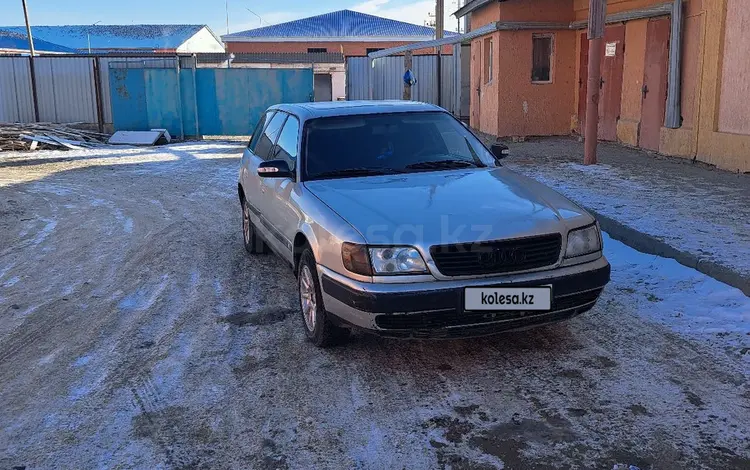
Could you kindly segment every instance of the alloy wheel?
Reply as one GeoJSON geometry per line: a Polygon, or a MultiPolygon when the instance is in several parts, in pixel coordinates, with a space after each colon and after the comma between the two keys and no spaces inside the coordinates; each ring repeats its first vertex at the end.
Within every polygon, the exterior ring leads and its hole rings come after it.
{"type": "Polygon", "coordinates": [[[302,311],[306,326],[310,332],[314,331],[316,322],[317,302],[314,282],[312,273],[307,265],[303,265],[299,277],[299,292],[302,311]]]}

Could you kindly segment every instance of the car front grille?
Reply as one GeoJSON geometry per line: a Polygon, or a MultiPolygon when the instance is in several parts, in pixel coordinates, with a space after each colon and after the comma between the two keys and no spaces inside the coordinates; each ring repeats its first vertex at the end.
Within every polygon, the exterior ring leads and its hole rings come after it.
{"type": "Polygon", "coordinates": [[[562,238],[559,233],[541,236],[517,239],[485,242],[431,246],[430,253],[438,269],[444,276],[457,276],[497,274],[529,270],[553,265],[558,261],[561,249],[562,238]]]}
{"type": "Polygon", "coordinates": [[[563,318],[581,313],[591,308],[603,290],[598,289],[590,291],[554,298],[551,311],[506,311],[484,312],[465,312],[454,309],[441,311],[406,314],[378,315],[375,319],[375,323],[379,328],[387,330],[432,330],[451,327],[464,327],[495,323],[499,324],[498,331],[552,321],[558,317],[563,318]]]}

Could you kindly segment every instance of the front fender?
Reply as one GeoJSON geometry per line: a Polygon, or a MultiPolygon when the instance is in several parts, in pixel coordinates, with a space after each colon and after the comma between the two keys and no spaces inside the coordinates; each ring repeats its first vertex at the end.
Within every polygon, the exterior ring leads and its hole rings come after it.
{"type": "Polygon", "coordinates": [[[311,249],[317,263],[339,273],[346,275],[352,275],[344,267],[341,252],[341,247],[344,242],[364,244],[365,240],[361,233],[313,194],[309,191],[302,190],[299,200],[300,209],[304,215],[300,221],[295,238],[295,260],[302,253],[298,246],[301,235],[305,238],[311,249]]]}

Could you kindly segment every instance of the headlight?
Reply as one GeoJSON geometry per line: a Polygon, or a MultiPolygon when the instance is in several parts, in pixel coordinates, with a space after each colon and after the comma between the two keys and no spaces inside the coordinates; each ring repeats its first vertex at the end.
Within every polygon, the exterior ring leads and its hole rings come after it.
{"type": "Polygon", "coordinates": [[[427,272],[427,267],[419,252],[415,248],[409,247],[380,247],[369,249],[370,256],[374,273],[387,275],[398,274],[410,274],[423,273],[427,272]]]}
{"type": "Polygon", "coordinates": [[[419,274],[428,272],[426,265],[420,253],[414,247],[372,247],[345,242],[342,246],[342,259],[345,268],[351,272],[367,276],[378,275],[419,274]]]}
{"type": "Polygon", "coordinates": [[[566,258],[572,258],[600,251],[602,250],[601,239],[598,227],[595,225],[571,231],[568,233],[567,245],[565,255],[566,258]]]}

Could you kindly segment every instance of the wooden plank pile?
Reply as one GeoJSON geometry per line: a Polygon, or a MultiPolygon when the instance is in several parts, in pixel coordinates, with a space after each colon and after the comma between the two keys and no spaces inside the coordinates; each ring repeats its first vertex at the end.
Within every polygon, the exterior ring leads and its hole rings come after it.
{"type": "Polygon", "coordinates": [[[12,124],[0,124],[0,151],[14,151],[49,149],[79,149],[105,146],[110,135],[76,128],[69,125],[50,123],[30,123],[26,124],[14,123],[12,124]]]}

